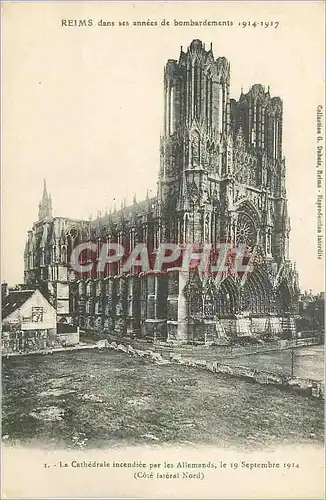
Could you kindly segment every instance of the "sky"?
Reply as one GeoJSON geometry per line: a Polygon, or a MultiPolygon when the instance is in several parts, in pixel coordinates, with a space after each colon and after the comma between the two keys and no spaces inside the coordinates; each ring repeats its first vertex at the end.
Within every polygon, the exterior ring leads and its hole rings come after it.
{"type": "Polygon", "coordinates": [[[270,86],[271,95],[280,95],[284,105],[283,150],[287,164],[287,189],[291,222],[290,255],[297,265],[301,288],[318,292],[324,289],[323,260],[317,260],[316,209],[317,190],[316,183],[316,106],[324,105],[323,88],[324,69],[323,48],[323,6],[321,2],[239,2],[187,3],[187,8],[180,2],[160,3],[28,3],[4,5],[3,59],[2,202],[2,279],[12,284],[23,281],[23,254],[27,231],[36,219],[45,177],[52,197],[54,215],[86,219],[116,203],[118,208],[123,198],[131,202],[134,192],[140,201],[149,189],[150,195],[155,195],[159,164],[159,140],[163,125],[163,69],[168,58],[178,59],[181,45],[186,49],[194,38],[200,38],[208,47],[211,41],[215,58],[225,56],[231,64],[231,97],[238,98],[242,87],[245,93],[255,82],[270,86]],[[234,26],[208,27],[173,26],[175,20],[215,20],[232,21],[234,26]],[[62,19],[93,19],[93,27],[62,27],[62,19]],[[240,27],[241,21],[280,22],[278,27],[240,27]],[[130,27],[132,20],[157,20],[158,26],[130,27]],[[97,26],[100,19],[115,22],[115,27],[97,26]],[[129,21],[129,26],[117,26],[119,21],[129,21]],[[170,21],[170,26],[160,26],[163,19],[170,21]],[[306,35],[310,28],[314,36],[306,35]]]}

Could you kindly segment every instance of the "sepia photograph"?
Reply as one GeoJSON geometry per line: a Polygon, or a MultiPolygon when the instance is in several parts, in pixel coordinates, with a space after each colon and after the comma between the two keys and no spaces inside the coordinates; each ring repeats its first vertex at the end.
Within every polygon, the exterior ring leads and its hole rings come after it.
{"type": "Polygon", "coordinates": [[[2,498],[320,498],[324,497],[324,15],[324,2],[7,2],[3,3],[2,152],[1,315],[2,498]]]}

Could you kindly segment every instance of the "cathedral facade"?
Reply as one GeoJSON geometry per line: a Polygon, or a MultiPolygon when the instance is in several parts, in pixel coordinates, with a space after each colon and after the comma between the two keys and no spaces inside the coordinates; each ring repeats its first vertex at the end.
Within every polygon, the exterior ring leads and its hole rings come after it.
{"type": "Polygon", "coordinates": [[[186,52],[181,48],[179,60],[169,59],[164,70],[164,128],[161,145],[157,196],[128,206],[92,221],[81,221],[52,216],[52,203],[45,186],[39,209],[39,219],[29,232],[25,250],[25,282],[42,288],[57,309],[59,320],[77,325],[82,329],[175,342],[212,343],[226,343],[239,337],[288,337],[294,334],[299,294],[298,277],[295,267],[289,260],[289,243],[290,223],[287,210],[286,167],[282,152],[282,132],[283,116],[282,99],[273,96],[260,84],[253,85],[245,95],[242,91],[238,101],[230,98],[230,65],[224,57],[215,58],[211,46],[208,51],[200,40],[193,40],[186,52]],[[176,265],[163,273],[126,273],[119,262],[106,267],[104,275],[90,271],[88,275],[78,276],[70,264],[71,252],[80,242],[98,242],[98,256],[101,242],[118,242],[130,250],[141,241],[154,251],[161,242],[218,246],[219,242],[227,242],[235,248],[240,244],[245,245],[252,257],[252,271],[245,276],[226,271],[218,280],[195,269],[181,270],[176,265]]]}

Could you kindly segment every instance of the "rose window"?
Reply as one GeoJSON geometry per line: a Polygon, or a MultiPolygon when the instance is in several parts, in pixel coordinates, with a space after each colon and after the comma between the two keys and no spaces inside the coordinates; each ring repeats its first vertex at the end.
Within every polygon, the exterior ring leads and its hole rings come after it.
{"type": "Polygon", "coordinates": [[[248,215],[244,213],[240,213],[238,217],[236,232],[236,244],[245,244],[251,247],[256,244],[256,230],[254,224],[252,220],[248,215]]]}

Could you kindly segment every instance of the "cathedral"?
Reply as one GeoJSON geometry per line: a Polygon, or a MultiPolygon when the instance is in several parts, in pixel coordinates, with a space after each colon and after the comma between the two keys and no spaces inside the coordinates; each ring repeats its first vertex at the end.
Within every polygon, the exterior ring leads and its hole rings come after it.
{"type": "Polygon", "coordinates": [[[93,220],[83,221],[52,216],[52,202],[45,185],[39,208],[39,219],[28,233],[24,256],[26,284],[39,287],[57,309],[58,321],[77,325],[83,330],[176,343],[226,344],[242,337],[257,339],[289,338],[295,334],[299,292],[297,271],[289,259],[289,244],[290,222],[287,209],[286,167],[282,152],[283,105],[280,97],[272,96],[269,89],[256,83],[237,100],[230,98],[230,63],[223,57],[214,58],[212,45],[208,48],[199,40],[193,40],[187,50],[181,49],[179,59],[169,59],[164,70],[164,130],[161,138],[157,196],[133,203],[93,220]],[[71,266],[69,256],[78,243],[87,242],[118,242],[131,249],[140,241],[155,250],[161,242],[171,242],[182,245],[189,243],[218,245],[222,241],[231,243],[235,248],[242,243],[251,251],[253,270],[244,277],[226,271],[219,281],[208,275],[202,275],[195,269],[184,270],[173,266],[163,273],[126,273],[118,262],[107,267],[104,275],[91,272],[80,277],[71,266]]]}

